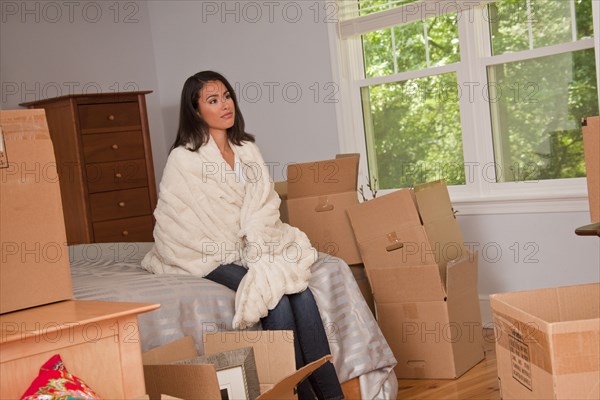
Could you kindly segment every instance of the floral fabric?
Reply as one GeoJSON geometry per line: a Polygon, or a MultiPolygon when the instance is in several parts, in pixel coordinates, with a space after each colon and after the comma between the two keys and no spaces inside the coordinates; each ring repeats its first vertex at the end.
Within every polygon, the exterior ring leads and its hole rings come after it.
{"type": "Polygon", "coordinates": [[[57,354],[52,357],[41,367],[38,375],[24,394],[22,395],[21,400],[64,400],[87,399],[101,399],[96,393],[80,379],[67,371],[59,354],[57,354]]]}

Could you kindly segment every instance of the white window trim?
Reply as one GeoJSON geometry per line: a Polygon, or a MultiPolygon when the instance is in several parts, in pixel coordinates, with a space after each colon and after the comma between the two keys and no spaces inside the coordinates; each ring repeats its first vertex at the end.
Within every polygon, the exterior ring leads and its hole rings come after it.
{"type": "MultiPolygon", "coordinates": [[[[490,183],[480,172],[471,176],[473,184],[449,187],[450,196],[456,209],[463,215],[519,213],[583,212],[589,212],[586,178],[561,179],[533,182],[490,183]]],[[[360,86],[401,80],[409,76],[416,77],[420,72],[414,71],[365,80],[362,68],[362,52],[359,37],[343,40],[339,24],[329,24],[328,29],[333,80],[339,83],[339,102],[335,105],[340,153],[359,153],[362,159],[359,172],[359,184],[367,194],[368,168],[360,92],[360,86]]],[[[463,129],[463,148],[465,160],[477,160],[477,167],[484,168],[494,161],[489,107],[483,102],[475,102],[470,116],[461,114],[461,122],[463,129]],[[485,115],[484,119],[476,120],[475,115],[485,115]]],[[[513,60],[515,55],[505,55],[477,58],[466,58],[462,51],[478,51],[482,54],[490,54],[485,44],[475,40],[483,36],[474,31],[488,25],[463,23],[459,22],[459,36],[470,45],[463,46],[461,41],[461,60],[474,60],[469,64],[439,67],[439,71],[457,71],[458,82],[465,82],[465,77],[475,78],[477,82],[486,82],[484,66],[513,60]]],[[[594,35],[593,44],[596,56],[596,70],[598,82],[598,97],[600,102],[600,0],[592,0],[594,35]]],[[[571,50],[591,47],[590,40],[584,40],[575,43],[531,50],[529,56],[533,58],[560,52],[567,46],[571,50]]],[[[386,21],[395,10],[389,10],[381,13],[386,21]]],[[[377,195],[383,195],[394,190],[380,190],[377,195]]],[[[360,18],[378,19],[371,14],[360,18]]],[[[468,98],[462,96],[459,102],[468,102],[468,98]]],[[[460,103],[461,111],[468,105],[460,103]]],[[[471,8],[474,2],[467,2],[471,8]]],[[[481,18],[482,13],[474,13],[481,18]]]]}

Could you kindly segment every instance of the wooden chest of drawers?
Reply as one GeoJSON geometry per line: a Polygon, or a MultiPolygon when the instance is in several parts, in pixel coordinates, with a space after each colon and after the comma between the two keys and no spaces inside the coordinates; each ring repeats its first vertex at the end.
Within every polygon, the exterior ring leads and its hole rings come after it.
{"type": "Polygon", "coordinates": [[[145,100],[145,96],[151,91],[63,96],[20,105],[28,108],[44,108],[54,146],[64,212],[68,243],[153,241],[152,233],[154,222],[152,215],[157,199],[145,100]]]}

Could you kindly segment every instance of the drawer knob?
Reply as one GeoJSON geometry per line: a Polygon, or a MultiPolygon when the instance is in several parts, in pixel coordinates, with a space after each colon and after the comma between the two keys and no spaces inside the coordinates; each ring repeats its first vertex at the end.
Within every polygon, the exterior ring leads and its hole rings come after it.
{"type": "Polygon", "coordinates": [[[128,236],[129,234],[130,233],[126,230],[122,231],[122,233],[123,236],[128,236]]]}
{"type": "Polygon", "coordinates": [[[114,121],[115,120],[115,116],[111,114],[109,115],[108,115],[107,119],[111,121],[114,121]]]}
{"type": "Polygon", "coordinates": [[[119,179],[122,178],[122,174],[118,172],[116,173],[115,174],[115,178],[119,179]]]}
{"type": "Polygon", "coordinates": [[[122,201],[118,203],[119,207],[125,207],[126,203],[122,201]]]}
{"type": "Polygon", "coordinates": [[[117,150],[119,148],[118,144],[114,144],[110,147],[114,150],[117,150]]]}

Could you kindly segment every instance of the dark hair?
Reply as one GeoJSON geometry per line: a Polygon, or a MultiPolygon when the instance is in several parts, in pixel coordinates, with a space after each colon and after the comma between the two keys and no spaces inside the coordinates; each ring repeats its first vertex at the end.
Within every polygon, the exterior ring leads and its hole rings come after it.
{"type": "Polygon", "coordinates": [[[180,146],[186,146],[191,151],[195,151],[203,145],[207,143],[209,139],[209,130],[208,126],[199,113],[199,99],[201,90],[208,81],[218,81],[222,82],[229,92],[233,100],[235,111],[234,123],[232,127],[227,130],[227,138],[236,145],[242,145],[244,141],[255,142],[254,136],[246,132],[244,120],[238,105],[237,99],[234,91],[232,87],[225,77],[218,73],[213,71],[203,71],[197,73],[186,80],[182,89],[179,121],[179,125],[176,138],[170,150],[172,150],[180,146]]]}

